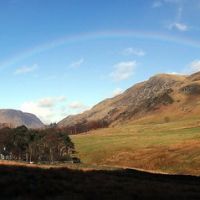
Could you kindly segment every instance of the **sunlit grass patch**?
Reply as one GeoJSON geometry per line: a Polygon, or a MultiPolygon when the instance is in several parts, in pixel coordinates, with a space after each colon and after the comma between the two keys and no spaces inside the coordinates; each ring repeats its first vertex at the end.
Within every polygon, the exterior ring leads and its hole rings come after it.
{"type": "Polygon", "coordinates": [[[117,127],[101,129],[84,134],[70,136],[75,144],[82,162],[90,164],[97,164],[101,165],[105,164],[110,166],[115,165],[119,166],[136,167],[151,170],[157,170],[165,172],[181,173],[200,174],[200,128],[198,124],[197,118],[190,118],[187,120],[180,120],[167,123],[147,124],[129,124],[117,127]]]}

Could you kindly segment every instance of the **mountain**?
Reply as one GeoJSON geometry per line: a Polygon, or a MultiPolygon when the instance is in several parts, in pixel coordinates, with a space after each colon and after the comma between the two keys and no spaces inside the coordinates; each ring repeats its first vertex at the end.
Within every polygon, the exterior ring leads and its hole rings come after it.
{"type": "Polygon", "coordinates": [[[39,128],[43,128],[44,126],[44,124],[40,121],[39,117],[38,119],[35,115],[29,113],[25,113],[21,111],[10,109],[0,109],[0,126],[16,127],[18,126],[25,125],[26,127],[35,129],[39,128]]]}
{"type": "Polygon", "coordinates": [[[200,72],[188,76],[184,75],[160,74],[156,75],[152,77],[148,80],[137,84],[128,89],[120,95],[105,100],[96,105],[91,109],[80,114],[72,116],[68,116],[58,123],[58,127],[65,127],[80,126],[85,127],[90,126],[91,123],[98,122],[99,128],[101,123],[105,124],[109,126],[115,126],[120,124],[148,118],[156,118],[160,121],[163,116],[167,120],[173,119],[173,117],[183,117],[189,115],[196,115],[200,114],[200,72]]]}

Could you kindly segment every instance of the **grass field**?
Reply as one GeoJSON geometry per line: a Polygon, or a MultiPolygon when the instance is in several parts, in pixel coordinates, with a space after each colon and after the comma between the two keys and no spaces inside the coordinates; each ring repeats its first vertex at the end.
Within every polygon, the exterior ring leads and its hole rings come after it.
{"type": "Polygon", "coordinates": [[[122,125],[118,127],[101,129],[82,134],[70,136],[75,144],[78,154],[84,164],[85,163],[95,165],[99,165],[114,166],[136,168],[153,171],[163,172],[167,173],[186,174],[200,175],[200,122],[198,117],[190,118],[191,119],[186,118],[182,120],[171,121],[167,123],[162,122],[160,123],[155,123],[149,120],[142,121],[126,125],[122,125]]]}

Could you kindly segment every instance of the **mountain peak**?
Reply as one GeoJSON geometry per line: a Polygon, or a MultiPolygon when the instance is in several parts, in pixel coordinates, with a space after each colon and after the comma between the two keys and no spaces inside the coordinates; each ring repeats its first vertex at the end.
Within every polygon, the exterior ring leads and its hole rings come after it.
{"type": "Polygon", "coordinates": [[[19,110],[9,109],[0,109],[0,124],[3,126],[15,127],[19,126],[24,125],[29,128],[43,128],[44,126],[44,124],[40,121],[41,120],[34,115],[35,114],[27,113],[23,112],[19,110]]]}
{"type": "Polygon", "coordinates": [[[200,73],[196,73],[190,76],[169,74],[158,74],[150,78],[146,81],[137,84],[131,87],[124,92],[120,95],[103,101],[96,105],[91,109],[81,114],[69,116],[58,123],[58,127],[68,127],[77,125],[82,127],[86,127],[92,122],[106,122],[107,125],[117,125],[121,123],[155,114],[160,110],[160,112],[166,110],[172,109],[173,113],[173,106],[181,110],[181,107],[184,107],[188,101],[189,96],[196,97],[200,97],[200,84],[195,82],[200,75],[200,73]]]}

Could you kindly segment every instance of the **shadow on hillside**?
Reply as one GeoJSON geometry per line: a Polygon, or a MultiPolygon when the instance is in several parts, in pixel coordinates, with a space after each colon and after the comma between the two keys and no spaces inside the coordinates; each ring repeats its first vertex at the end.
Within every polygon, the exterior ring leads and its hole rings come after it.
{"type": "Polygon", "coordinates": [[[139,172],[135,170],[102,171],[86,171],[72,170],[64,168],[57,168],[47,169],[13,166],[2,166],[0,168],[0,195],[1,199],[60,199],[58,200],[67,199],[86,199],[90,200],[105,199],[162,199],[200,199],[200,177],[173,175],[162,175],[139,172]]]}

